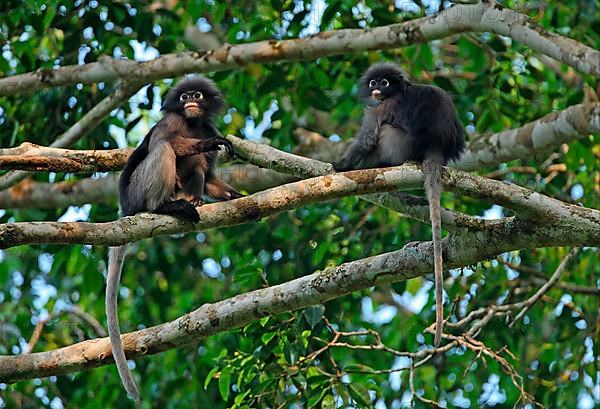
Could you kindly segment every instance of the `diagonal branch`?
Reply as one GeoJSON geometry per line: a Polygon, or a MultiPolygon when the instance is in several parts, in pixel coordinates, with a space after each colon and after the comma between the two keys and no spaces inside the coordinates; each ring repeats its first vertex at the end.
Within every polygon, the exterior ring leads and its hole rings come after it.
{"type": "Polygon", "coordinates": [[[589,103],[571,106],[561,111],[553,112],[543,117],[517,128],[475,138],[470,144],[467,151],[463,154],[459,162],[452,166],[465,170],[474,170],[512,160],[530,158],[534,155],[556,150],[561,144],[568,143],[595,133],[600,133],[600,103],[589,103]]]}
{"type": "MultiPolygon", "coordinates": [[[[0,249],[30,243],[72,243],[117,245],[150,237],[235,225],[255,220],[311,203],[352,195],[362,195],[422,187],[423,175],[419,167],[410,164],[398,167],[360,170],[312,178],[285,185],[232,201],[205,205],[198,208],[201,222],[194,224],[178,221],[168,216],[145,214],[124,218],[107,223],[57,222],[20,222],[0,225],[0,249]]],[[[553,245],[585,245],[592,246],[600,244],[600,211],[571,205],[524,188],[446,168],[443,175],[445,187],[456,192],[503,205],[516,211],[520,218],[535,221],[536,226],[554,225],[553,245]]],[[[260,144],[261,149],[273,150],[272,155],[288,158],[293,168],[295,156],[260,144]]],[[[494,228],[491,224],[482,223],[472,226],[477,229],[494,228]]],[[[239,147],[238,142],[251,143],[228,135],[229,140],[239,147]]],[[[361,196],[378,204],[382,197],[361,196]]]]}
{"type": "Polygon", "coordinates": [[[217,49],[204,52],[190,52],[178,54],[167,54],[147,62],[139,62],[102,56],[97,62],[54,69],[45,69],[0,79],[0,96],[32,91],[47,87],[72,85],[76,83],[88,84],[103,81],[134,80],[146,83],[163,78],[177,76],[185,73],[219,71],[254,63],[309,60],[321,57],[363,51],[395,48],[442,38],[458,33],[475,31],[482,32],[488,31],[510,37],[541,53],[572,66],[580,71],[600,76],[600,52],[568,38],[551,33],[529,20],[528,16],[503,7],[493,2],[480,2],[473,5],[457,5],[436,15],[391,25],[366,29],[345,29],[320,33],[310,37],[279,41],[273,40],[234,45],[227,44],[217,49]]]}
{"type": "MultiPolygon", "coordinates": [[[[298,309],[325,302],[334,298],[377,285],[383,285],[425,275],[431,271],[433,256],[431,242],[408,243],[400,250],[350,262],[299,278],[286,283],[241,294],[226,300],[204,305],[173,321],[123,335],[124,346],[128,359],[154,354],[198,341],[212,335],[244,326],[265,316],[298,309]]],[[[479,262],[513,250],[560,244],[552,241],[558,227],[550,225],[538,228],[525,222],[516,222],[509,219],[498,223],[495,228],[483,232],[459,234],[444,239],[445,268],[454,268],[479,262]]],[[[111,347],[107,338],[86,341],[52,351],[14,356],[0,356],[0,382],[8,383],[23,379],[71,373],[112,363],[111,347]]]]}
{"type": "Polygon", "coordinates": [[[178,221],[172,217],[153,214],[144,214],[122,218],[116,221],[107,223],[55,222],[29,222],[0,224],[0,249],[27,243],[78,243],[118,245],[148,237],[228,226],[253,221],[307,204],[354,194],[362,194],[396,190],[400,188],[416,188],[422,184],[422,173],[414,167],[398,167],[393,168],[356,171],[304,180],[274,188],[235,200],[205,205],[197,208],[201,221],[195,224],[178,221]]]}
{"type": "Polygon", "coordinates": [[[508,327],[511,328],[519,321],[540,298],[559,281],[560,277],[574,257],[575,257],[581,249],[574,247],[561,262],[555,271],[546,283],[545,283],[526,301],[525,305],[509,324],[508,327]]]}

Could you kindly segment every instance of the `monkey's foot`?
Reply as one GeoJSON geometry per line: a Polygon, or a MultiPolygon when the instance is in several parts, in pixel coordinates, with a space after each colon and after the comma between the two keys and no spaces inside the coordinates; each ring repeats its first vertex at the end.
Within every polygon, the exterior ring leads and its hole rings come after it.
{"type": "Polygon", "coordinates": [[[195,197],[188,201],[195,207],[199,207],[205,204],[204,200],[200,199],[202,198],[195,197]]]}

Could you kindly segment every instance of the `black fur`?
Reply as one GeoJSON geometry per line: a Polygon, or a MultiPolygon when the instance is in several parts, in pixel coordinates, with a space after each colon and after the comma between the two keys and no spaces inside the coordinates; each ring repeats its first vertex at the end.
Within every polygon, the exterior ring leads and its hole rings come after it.
{"type": "Polygon", "coordinates": [[[203,99],[199,101],[201,106],[204,110],[204,120],[212,121],[214,117],[223,109],[224,103],[220,93],[214,82],[204,77],[198,76],[188,78],[181,82],[170,91],[165,98],[161,110],[168,112],[181,113],[182,107],[180,99],[181,94],[200,90],[203,94],[203,99]]]}
{"type": "MultiPolygon", "coordinates": [[[[168,93],[161,108],[166,114],[150,131],[128,160],[121,174],[119,182],[119,192],[122,217],[145,211],[169,214],[184,220],[197,221],[190,217],[190,206],[182,205],[168,205],[172,201],[176,201],[181,196],[188,200],[199,201],[199,197],[204,193],[204,184],[212,181],[218,148],[224,145],[231,154],[233,150],[231,143],[222,137],[213,122],[216,115],[222,110],[224,104],[220,93],[213,82],[204,77],[196,76],[184,80],[168,93]],[[160,185],[160,192],[147,189],[140,191],[132,188],[132,176],[158,143],[163,140],[168,141],[175,152],[176,160],[171,164],[151,167],[146,171],[147,175],[137,175],[138,182],[150,186],[160,185]],[[201,98],[192,99],[200,106],[198,116],[189,117],[185,115],[184,102],[180,98],[182,94],[193,94],[201,92],[201,98]],[[172,171],[171,166],[175,168],[176,176],[171,183],[150,183],[161,177],[165,177],[164,172],[172,171]],[[154,195],[166,193],[166,197],[155,202],[154,195]],[[212,179],[205,177],[205,172],[209,174],[212,179]],[[176,183],[175,178],[181,182],[176,183]]],[[[225,188],[231,191],[230,197],[242,197],[239,193],[226,184],[225,188]]]]}
{"type": "MultiPolygon", "coordinates": [[[[201,76],[184,80],[168,94],[162,107],[165,115],[150,131],[129,158],[121,174],[119,182],[119,195],[122,217],[145,211],[171,215],[189,222],[199,222],[199,214],[194,206],[202,203],[201,196],[206,193],[218,200],[228,200],[242,196],[237,191],[214,175],[217,149],[222,146],[233,152],[231,143],[222,137],[213,123],[215,115],[223,108],[223,101],[217,87],[209,80],[201,76]]],[[[138,390],[127,363],[118,323],[117,306],[118,290],[125,252],[125,245],[110,248],[106,292],[106,310],[110,340],[114,359],[124,386],[128,393],[139,405],[140,399],[138,390]]]]}
{"type": "Polygon", "coordinates": [[[360,79],[359,97],[368,103],[357,139],[349,148],[341,160],[333,164],[336,171],[344,171],[354,169],[402,165],[406,160],[422,162],[425,189],[429,202],[433,244],[435,281],[436,315],[436,326],[434,340],[436,346],[440,344],[443,324],[443,271],[440,198],[442,191],[442,167],[450,161],[458,159],[464,149],[464,131],[458,119],[451,99],[445,91],[434,86],[414,84],[407,80],[400,68],[393,64],[386,63],[373,65],[360,79]]]}
{"type": "Polygon", "coordinates": [[[384,63],[375,65],[368,69],[360,80],[359,97],[375,105],[366,108],[362,127],[356,142],[348,151],[342,160],[334,164],[335,170],[340,171],[363,168],[400,165],[409,160],[422,162],[429,151],[441,151],[445,164],[458,158],[464,149],[464,130],[458,119],[451,99],[445,91],[435,86],[414,84],[407,80],[401,70],[394,64],[384,63]],[[394,128],[394,136],[390,144],[394,149],[387,147],[383,158],[375,151],[380,141],[381,129],[385,124],[394,128]],[[376,101],[371,96],[374,90],[381,91],[382,101],[376,101]],[[387,87],[382,86],[381,81],[385,79],[390,83],[387,87]],[[369,84],[371,79],[377,83],[373,88],[369,84]]]}

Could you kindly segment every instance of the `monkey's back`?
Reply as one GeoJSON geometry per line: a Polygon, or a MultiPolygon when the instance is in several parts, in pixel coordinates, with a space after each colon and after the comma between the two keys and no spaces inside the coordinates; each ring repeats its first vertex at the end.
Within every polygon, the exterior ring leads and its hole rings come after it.
{"type": "Polygon", "coordinates": [[[392,126],[409,131],[413,141],[411,156],[407,160],[423,161],[428,152],[441,152],[445,163],[458,159],[465,147],[464,136],[464,130],[459,120],[453,103],[449,95],[443,90],[437,87],[426,85],[411,84],[403,94],[394,98],[394,112],[392,126]]]}

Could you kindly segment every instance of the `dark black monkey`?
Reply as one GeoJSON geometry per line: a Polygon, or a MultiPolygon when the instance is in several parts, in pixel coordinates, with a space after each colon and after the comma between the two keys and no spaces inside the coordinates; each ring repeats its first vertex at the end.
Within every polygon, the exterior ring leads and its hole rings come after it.
{"type": "MultiPolygon", "coordinates": [[[[205,194],[217,200],[228,200],[241,197],[240,193],[214,175],[218,146],[225,146],[229,152],[233,151],[231,143],[222,137],[214,124],[214,118],[224,105],[220,92],[211,80],[198,76],[184,80],[168,93],[161,109],[166,114],[150,131],[129,158],[121,174],[119,182],[119,195],[122,217],[146,211],[171,215],[187,221],[196,222],[200,219],[194,205],[200,205],[205,194]]],[[[106,310],[109,334],[114,358],[121,379],[129,395],[139,403],[139,393],[127,364],[119,329],[117,309],[118,286],[123,265],[125,245],[110,248],[106,292],[106,310]]]]}
{"type": "Polygon", "coordinates": [[[440,88],[428,85],[414,84],[407,80],[398,66],[388,63],[382,63],[371,66],[360,80],[359,96],[364,99],[373,101],[375,104],[366,108],[360,131],[356,141],[349,148],[340,161],[333,164],[336,171],[400,165],[407,161],[421,161],[425,179],[425,188],[429,202],[433,236],[434,254],[436,309],[436,328],[434,342],[436,346],[440,344],[443,318],[442,294],[443,290],[440,201],[442,190],[442,167],[450,161],[458,159],[464,149],[464,130],[457,117],[455,108],[449,95],[440,88]]]}

